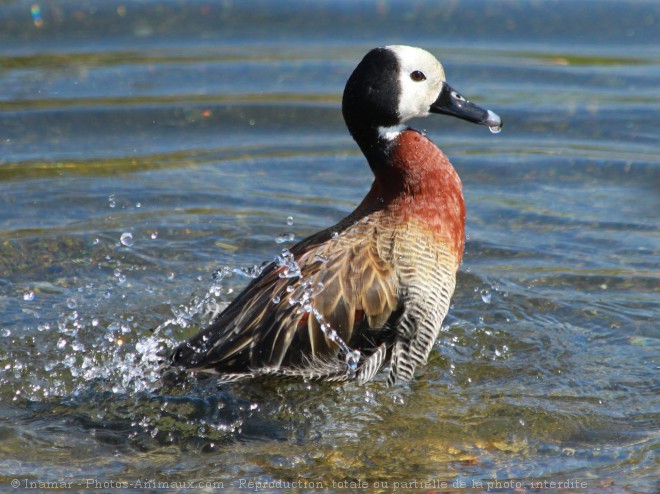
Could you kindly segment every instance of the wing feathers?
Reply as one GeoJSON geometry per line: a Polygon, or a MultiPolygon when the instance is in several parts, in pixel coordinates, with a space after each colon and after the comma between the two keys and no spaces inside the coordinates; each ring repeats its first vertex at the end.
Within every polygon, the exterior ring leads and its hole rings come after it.
{"type": "MultiPolygon", "coordinates": [[[[246,288],[206,331],[176,349],[172,359],[175,364],[200,369],[211,367],[219,373],[257,375],[267,368],[269,374],[277,373],[280,367],[283,373],[296,373],[292,369],[296,368],[302,373],[301,365],[313,366],[315,361],[328,362],[327,358],[336,359],[340,349],[321,329],[321,324],[313,314],[303,309],[304,297],[324,320],[349,346],[356,341],[373,341],[356,333],[365,330],[371,332],[384,327],[399,303],[393,266],[378,254],[377,238],[369,221],[351,222],[338,236],[333,237],[326,231],[305,240],[291,249],[301,271],[301,278],[279,278],[280,268],[273,263],[265,268],[261,276],[251,282],[246,288]],[[321,291],[310,296],[305,295],[305,288],[323,286],[321,291]]],[[[363,376],[371,377],[383,363],[384,356],[378,353],[363,376]]],[[[360,347],[365,358],[382,351],[376,347],[360,347]]],[[[329,373],[318,369],[316,375],[329,373]]],[[[340,367],[345,368],[342,360],[340,367]]]]}

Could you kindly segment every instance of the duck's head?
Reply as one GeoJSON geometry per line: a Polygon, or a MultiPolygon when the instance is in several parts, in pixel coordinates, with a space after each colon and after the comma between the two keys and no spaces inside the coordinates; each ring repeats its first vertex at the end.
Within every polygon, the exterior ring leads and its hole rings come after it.
{"type": "Polygon", "coordinates": [[[423,117],[433,113],[451,115],[475,123],[487,126],[497,132],[503,123],[498,115],[469,101],[447,84],[443,67],[433,55],[420,48],[398,45],[393,45],[374,49],[367,53],[349,78],[343,95],[342,110],[344,118],[351,134],[366,154],[381,142],[396,134],[397,128],[413,117],[423,117]]]}

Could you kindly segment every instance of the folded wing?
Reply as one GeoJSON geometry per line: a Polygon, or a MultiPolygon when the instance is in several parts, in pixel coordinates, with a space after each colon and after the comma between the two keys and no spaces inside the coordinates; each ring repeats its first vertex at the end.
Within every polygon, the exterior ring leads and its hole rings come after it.
{"type": "Polygon", "coordinates": [[[367,377],[372,378],[385,360],[385,348],[390,346],[394,338],[393,328],[400,312],[397,282],[387,248],[376,239],[382,238],[366,217],[359,221],[352,221],[342,230],[340,225],[305,239],[290,250],[300,270],[300,276],[292,276],[290,267],[270,263],[263,271],[206,330],[180,345],[171,356],[173,364],[198,370],[207,370],[227,375],[250,376],[258,373],[323,377],[344,372],[345,368],[337,343],[328,336],[332,330],[352,348],[360,350],[368,367],[367,377]]]}

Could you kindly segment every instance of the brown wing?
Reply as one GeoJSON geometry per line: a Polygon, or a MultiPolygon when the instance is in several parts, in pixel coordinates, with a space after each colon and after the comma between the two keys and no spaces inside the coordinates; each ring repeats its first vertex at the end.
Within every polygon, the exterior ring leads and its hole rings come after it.
{"type": "Polygon", "coordinates": [[[351,219],[342,231],[342,224],[305,239],[291,249],[300,270],[300,276],[286,277],[286,267],[270,263],[258,278],[252,281],[211,326],[178,347],[172,355],[172,364],[197,369],[212,369],[220,373],[247,373],[261,369],[296,368],[311,366],[316,362],[326,362],[338,353],[339,347],[328,338],[321,328],[323,321],[351,346],[357,344],[365,357],[376,351],[388,329],[383,329],[389,319],[395,315],[399,304],[397,282],[385,248],[378,244],[379,232],[367,216],[355,222],[351,219]]]}

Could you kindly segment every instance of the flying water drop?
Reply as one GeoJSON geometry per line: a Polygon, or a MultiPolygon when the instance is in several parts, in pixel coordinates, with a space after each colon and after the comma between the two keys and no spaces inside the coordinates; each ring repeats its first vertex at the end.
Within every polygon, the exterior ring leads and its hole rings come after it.
{"type": "Polygon", "coordinates": [[[292,233],[285,233],[276,236],[275,241],[279,244],[287,242],[291,242],[295,240],[295,235],[292,233]]]}
{"type": "Polygon", "coordinates": [[[129,247],[133,246],[134,243],[132,234],[128,232],[122,233],[122,234],[120,238],[120,241],[122,245],[129,247]]]}

